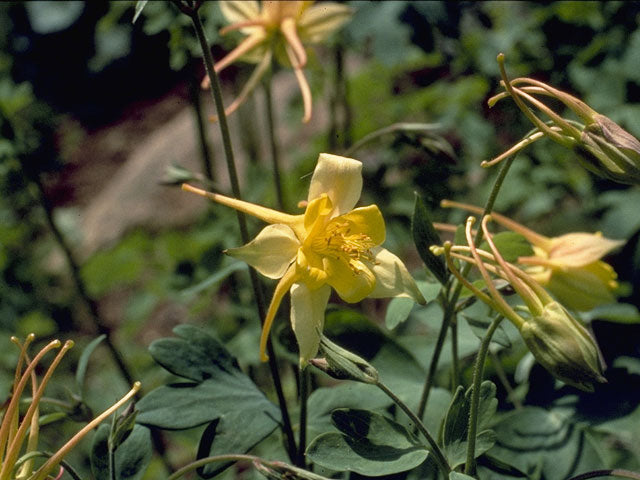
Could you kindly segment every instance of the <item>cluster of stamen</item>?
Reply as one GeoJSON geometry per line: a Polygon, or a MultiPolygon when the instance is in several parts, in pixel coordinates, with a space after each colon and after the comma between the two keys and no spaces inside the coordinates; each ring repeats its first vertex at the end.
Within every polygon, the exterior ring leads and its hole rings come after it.
{"type": "Polygon", "coordinates": [[[369,236],[363,233],[351,233],[351,228],[348,222],[336,222],[329,225],[325,231],[325,235],[317,239],[313,243],[313,247],[316,252],[322,255],[334,257],[338,260],[343,260],[347,262],[351,270],[357,274],[362,270],[358,263],[364,260],[373,263],[375,263],[374,256],[371,250],[375,245],[369,236]]]}

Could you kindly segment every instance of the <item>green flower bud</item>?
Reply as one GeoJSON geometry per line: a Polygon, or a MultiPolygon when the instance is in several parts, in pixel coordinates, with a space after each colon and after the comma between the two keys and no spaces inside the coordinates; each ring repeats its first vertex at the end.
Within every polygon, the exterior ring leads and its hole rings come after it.
{"type": "Polygon", "coordinates": [[[334,378],[358,381],[363,383],[376,384],[378,380],[378,372],[372,365],[362,358],[337,345],[329,340],[323,335],[321,339],[320,348],[325,357],[324,359],[312,359],[308,362],[324,371],[334,378]]]}
{"type": "Polygon", "coordinates": [[[606,116],[599,114],[595,114],[592,123],[586,125],[581,135],[580,141],[577,145],[577,150],[586,168],[601,176],[621,183],[632,184],[640,184],[640,141],[606,116]]]}
{"type": "Polygon", "coordinates": [[[526,320],[520,328],[520,332],[527,346],[537,360],[541,364],[556,378],[577,388],[587,391],[593,391],[593,382],[603,383],[607,381],[602,374],[602,365],[597,347],[594,340],[587,330],[558,302],[551,302],[545,305],[541,314],[526,320]]]}

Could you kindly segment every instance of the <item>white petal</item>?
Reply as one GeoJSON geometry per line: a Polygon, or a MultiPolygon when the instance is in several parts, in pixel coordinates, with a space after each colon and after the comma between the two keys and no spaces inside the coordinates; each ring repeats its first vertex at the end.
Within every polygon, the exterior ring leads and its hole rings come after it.
{"type": "Polygon", "coordinates": [[[320,341],[320,333],[323,328],[325,316],[325,312],[331,291],[329,286],[325,285],[315,290],[309,290],[304,284],[296,283],[290,288],[291,302],[291,320],[293,329],[298,343],[300,355],[300,366],[304,367],[311,358],[317,354],[320,341]]]}
{"type": "Polygon", "coordinates": [[[362,188],[362,163],[353,159],[325,153],[321,153],[312,177],[309,192],[308,201],[310,202],[324,193],[328,195],[334,207],[332,217],[346,213],[353,209],[360,197],[362,188]]]}
{"type": "Polygon", "coordinates": [[[273,279],[282,277],[291,263],[295,260],[300,244],[292,229],[286,225],[280,224],[276,224],[265,227],[250,243],[238,248],[228,249],[226,253],[245,262],[258,270],[261,274],[273,279]]]}
{"type": "Polygon", "coordinates": [[[374,290],[369,296],[373,298],[400,297],[406,297],[414,299],[418,303],[424,304],[425,301],[414,280],[401,260],[396,256],[384,248],[379,247],[372,250],[375,257],[375,263],[372,270],[376,278],[376,282],[374,290]]]}
{"type": "Polygon", "coordinates": [[[312,6],[304,11],[298,22],[298,26],[303,42],[316,43],[321,42],[338,29],[352,16],[353,10],[349,7],[345,5],[331,2],[324,2],[312,6]]]}
{"type": "Polygon", "coordinates": [[[260,7],[257,1],[233,0],[224,0],[219,3],[220,10],[227,22],[231,24],[258,19],[260,15],[260,7]]]}

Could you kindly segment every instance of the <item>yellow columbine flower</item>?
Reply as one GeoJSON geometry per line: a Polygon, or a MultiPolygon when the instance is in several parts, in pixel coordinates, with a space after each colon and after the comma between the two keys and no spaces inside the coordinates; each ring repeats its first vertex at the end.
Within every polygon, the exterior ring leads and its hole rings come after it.
{"type": "MultiPolygon", "coordinates": [[[[36,336],[30,333],[22,345],[16,337],[10,338],[20,349],[20,354],[16,369],[10,400],[6,403],[0,426],[0,480],[45,480],[58,467],[66,455],[78,444],[80,440],[133,397],[141,387],[140,382],[136,382],[131,390],[122,398],[85,426],[39,467],[35,465],[35,457],[28,458],[28,453],[37,452],[39,429],[39,406],[46,387],[54,371],[68,350],[73,347],[73,341],[67,341],[64,345],[58,340],[52,341],[43,348],[31,359],[26,351],[36,336]],[[61,348],[39,383],[35,371],[44,356],[49,352],[61,348]],[[31,384],[31,397],[26,413],[20,418],[19,407],[22,395],[29,383],[31,384]]],[[[55,478],[60,478],[61,474],[55,478]]]]}
{"type": "MultiPolygon", "coordinates": [[[[220,7],[225,19],[231,24],[220,30],[221,36],[236,29],[247,36],[239,45],[214,65],[217,73],[239,59],[258,64],[248,81],[237,98],[225,111],[228,115],[238,108],[255,88],[262,77],[269,69],[274,55],[280,64],[292,67],[301,90],[304,107],[303,123],[310,121],[312,108],[311,92],[303,71],[308,59],[304,45],[321,42],[348,20],[352,12],[347,6],[331,2],[314,5],[312,1],[264,1],[260,4],[256,1],[244,1],[231,0],[220,2],[220,7]]],[[[201,86],[208,88],[211,80],[206,76],[201,86]]]]}
{"type": "Polygon", "coordinates": [[[324,320],[324,314],[332,287],[345,302],[356,303],[367,297],[410,297],[422,304],[424,300],[413,279],[400,259],[380,246],[385,240],[385,224],[380,211],[376,205],[354,208],[360,196],[362,187],[361,162],[348,158],[322,153],[312,176],[305,214],[291,215],[239,200],[184,185],[183,189],[205,196],[217,202],[256,217],[270,224],[261,231],[254,240],[242,247],[228,250],[227,253],[246,262],[267,277],[279,280],[266,316],[260,343],[260,356],[264,362],[267,358],[265,351],[269,331],[281,301],[288,290],[291,295],[291,322],[300,349],[300,362],[303,367],[317,352],[324,320]]]}
{"type": "MultiPolygon", "coordinates": [[[[555,237],[547,237],[537,233],[514,221],[497,213],[491,213],[492,218],[504,227],[522,235],[533,246],[534,256],[518,257],[518,263],[527,266],[527,273],[554,294],[561,303],[572,310],[587,311],[599,305],[615,302],[613,292],[618,286],[616,273],[610,265],[600,259],[625,243],[623,241],[604,238],[600,232],[596,233],[575,232],[555,237]]],[[[447,200],[443,200],[440,206],[458,208],[482,215],[483,209],[475,206],[447,200]]]]}

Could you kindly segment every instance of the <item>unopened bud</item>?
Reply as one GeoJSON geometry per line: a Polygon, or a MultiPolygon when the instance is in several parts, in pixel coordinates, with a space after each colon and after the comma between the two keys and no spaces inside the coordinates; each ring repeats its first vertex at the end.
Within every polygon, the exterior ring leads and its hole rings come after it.
{"type": "Polygon", "coordinates": [[[597,113],[593,118],[593,122],[587,125],[582,132],[580,140],[577,146],[577,150],[586,168],[601,176],[621,183],[632,184],[640,184],[640,141],[606,116],[597,113]]]}
{"type": "Polygon", "coordinates": [[[607,381],[602,374],[602,366],[598,350],[594,340],[587,330],[558,302],[551,302],[544,306],[543,312],[539,315],[525,321],[520,328],[520,332],[527,346],[538,362],[546,368],[554,377],[577,388],[587,391],[593,391],[593,382],[603,383],[607,381]]]}
{"type": "Polygon", "coordinates": [[[378,380],[378,372],[372,365],[362,358],[330,341],[323,335],[321,338],[320,348],[325,357],[321,359],[312,359],[308,362],[336,379],[360,381],[364,383],[375,384],[378,380]]]}

